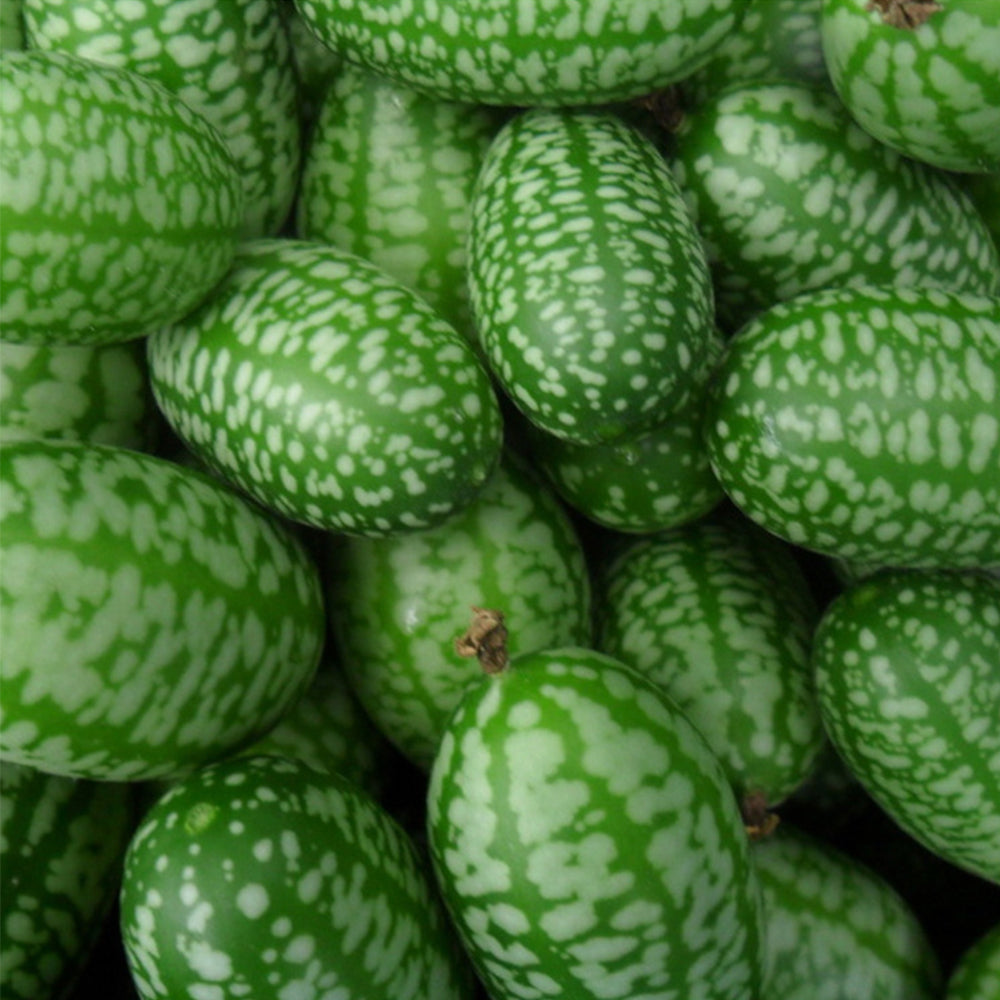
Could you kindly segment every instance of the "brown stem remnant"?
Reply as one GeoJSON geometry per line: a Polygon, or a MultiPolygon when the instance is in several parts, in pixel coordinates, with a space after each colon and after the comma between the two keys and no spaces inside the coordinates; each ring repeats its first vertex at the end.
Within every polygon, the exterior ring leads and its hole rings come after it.
{"type": "Polygon", "coordinates": [[[507,648],[507,632],[502,611],[472,607],[473,614],[470,626],[465,634],[455,639],[455,649],[459,656],[477,658],[484,672],[488,674],[497,674],[506,669],[509,659],[507,648]]]}
{"type": "Polygon", "coordinates": [[[680,88],[675,85],[644,95],[634,100],[635,105],[649,114],[659,127],[670,134],[674,134],[679,130],[685,115],[683,101],[680,88]]]}
{"type": "Polygon", "coordinates": [[[870,11],[877,10],[881,13],[883,23],[891,27],[906,30],[914,30],[924,23],[935,13],[943,10],[943,5],[935,0],[869,0],[866,9],[870,11]]]}
{"type": "Polygon", "coordinates": [[[756,841],[764,839],[772,834],[779,824],[780,820],[777,814],[768,811],[765,795],[761,792],[750,792],[741,800],[741,810],[746,831],[750,841],[756,841]]]}

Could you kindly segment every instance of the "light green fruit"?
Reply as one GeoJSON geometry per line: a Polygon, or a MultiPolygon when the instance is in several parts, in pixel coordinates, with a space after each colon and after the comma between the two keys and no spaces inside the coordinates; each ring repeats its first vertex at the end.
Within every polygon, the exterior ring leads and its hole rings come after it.
{"type": "Polygon", "coordinates": [[[822,47],[836,91],[857,122],[876,139],[906,156],[945,170],[983,173],[1000,171],[1000,5],[992,0],[946,0],[940,3],[903,4],[895,0],[822,0],[822,47]]]}
{"type": "Polygon", "coordinates": [[[234,157],[243,191],[243,215],[240,235],[244,238],[276,234],[288,215],[296,189],[300,159],[300,128],[296,105],[298,93],[290,46],[278,3],[265,0],[146,0],[140,6],[127,0],[24,0],[26,26],[31,48],[70,53],[102,64],[128,70],[164,86],[216,129],[234,157]]]}
{"type": "Polygon", "coordinates": [[[3,491],[0,567],[0,640],[5,658],[0,683],[0,753],[4,759],[60,774],[103,780],[140,780],[177,777],[206,762],[230,754],[270,729],[310,682],[320,654],[325,627],[318,571],[299,544],[283,526],[208,478],[160,459],[120,448],[36,439],[7,442],[0,451],[0,485],[3,491]]]}
{"type": "Polygon", "coordinates": [[[946,1000],[991,1000],[1000,995],[1000,924],[986,933],[964,952],[953,970],[947,985],[946,1000]]]}
{"type": "Polygon", "coordinates": [[[916,571],[882,571],[845,592],[828,607],[815,634],[812,656],[824,725],[845,762],[872,798],[915,840],[953,864],[1000,884],[1000,791],[996,763],[1000,755],[1000,736],[995,723],[1000,714],[1000,580],[983,573],[916,571]]]}
{"type": "Polygon", "coordinates": [[[589,650],[568,648],[521,655],[498,673],[483,676],[467,690],[450,721],[433,766],[428,795],[428,827],[431,855],[450,913],[493,1000],[553,996],[587,1000],[630,1000],[651,996],[672,1000],[750,1000],[760,995],[761,955],[759,893],[739,810],[718,762],[686,718],[652,683],[610,657],[589,650]]]}
{"type": "Polygon", "coordinates": [[[209,294],[231,264],[243,212],[240,174],[229,151],[215,129],[176,96],[135,73],[59,52],[6,52],[0,65],[0,95],[4,124],[0,137],[0,255],[4,262],[4,293],[0,308],[3,339],[20,344],[100,344],[134,339],[187,313],[209,294]]]}

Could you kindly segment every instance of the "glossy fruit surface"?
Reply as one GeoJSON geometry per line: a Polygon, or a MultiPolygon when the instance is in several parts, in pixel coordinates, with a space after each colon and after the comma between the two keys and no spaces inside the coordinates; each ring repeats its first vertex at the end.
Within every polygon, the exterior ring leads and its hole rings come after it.
{"type": "Polygon", "coordinates": [[[814,637],[813,660],[824,725],[844,760],[872,798],[912,837],[954,864],[1000,884],[1000,792],[996,764],[1000,750],[1000,735],[994,722],[1000,715],[1000,581],[986,574],[918,571],[882,571],[847,591],[829,606],[814,637]]]}
{"type": "Polygon", "coordinates": [[[0,313],[5,339],[16,343],[93,344],[135,339],[187,312],[208,294],[232,262],[242,211],[241,179],[230,153],[216,131],[180,99],[138,75],[58,52],[5,53],[0,69],[4,127],[0,136],[0,255],[4,260],[4,295],[0,313]]]}
{"type": "Polygon", "coordinates": [[[405,833],[375,802],[344,778],[316,772],[301,763],[270,757],[253,757],[203,768],[170,790],[150,809],[133,838],[126,857],[121,898],[121,927],[132,975],[142,1000],[174,1000],[178,997],[332,997],[355,1000],[384,997],[396,1000],[458,1000],[471,997],[470,976],[418,855],[405,833]]]}
{"type": "Polygon", "coordinates": [[[474,499],[498,459],[501,442],[500,414],[491,384],[468,344],[415,293],[374,266],[338,248],[298,240],[263,240],[244,243],[231,271],[210,301],[177,324],[158,330],[148,341],[153,392],[168,421],[193,452],[219,474],[277,513],[316,528],[378,536],[437,524],[474,499]]]}
{"type": "Polygon", "coordinates": [[[232,751],[269,729],[307,685],[315,669],[324,636],[318,571],[285,528],[206,477],[147,455],[108,446],[27,440],[5,443],[0,452],[0,483],[3,489],[0,582],[4,611],[0,624],[4,658],[0,744],[3,759],[62,774],[105,780],[137,780],[175,776],[232,751]]]}
{"type": "Polygon", "coordinates": [[[888,287],[884,288],[834,288],[804,295],[762,313],[734,337],[717,371],[706,424],[709,458],[726,492],[749,517],[792,543],[835,556],[890,565],[931,566],[989,566],[1000,562],[1000,298],[888,287]]]}
{"type": "Polygon", "coordinates": [[[654,996],[672,1000],[746,1000],[757,995],[760,973],[759,898],[739,811],[718,762],[679,710],[648,681],[611,658],[588,650],[574,648],[527,654],[469,688],[449,723],[430,777],[428,825],[432,858],[450,911],[491,996],[498,1000],[529,996],[563,995],[585,1000],[654,996]]]}

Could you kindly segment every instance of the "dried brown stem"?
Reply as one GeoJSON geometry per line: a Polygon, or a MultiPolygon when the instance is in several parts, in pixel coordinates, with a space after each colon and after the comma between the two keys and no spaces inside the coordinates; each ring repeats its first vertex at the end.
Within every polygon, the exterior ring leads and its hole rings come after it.
{"type": "Polygon", "coordinates": [[[488,674],[496,674],[505,670],[509,662],[507,647],[507,633],[503,613],[497,610],[472,607],[473,616],[471,624],[465,634],[455,639],[455,649],[459,656],[477,658],[484,672],[488,674]]]}
{"type": "Polygon", "coordinates": [[[881,14],[883,22],[888,26],[904,30],[914,30],[927,21],[933,14],[943,10],[943,5],[935,0],[870,0],[865,9],[870,10],[878,10],[881,14]]]}

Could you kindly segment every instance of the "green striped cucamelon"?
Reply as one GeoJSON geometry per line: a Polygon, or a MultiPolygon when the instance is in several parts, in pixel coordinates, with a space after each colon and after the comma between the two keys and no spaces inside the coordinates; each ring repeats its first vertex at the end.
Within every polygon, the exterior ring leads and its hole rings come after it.
{"type": "Polygon", "coordinates": [[[492,1000],[539,1000],[546,996],[578,999],[749,1000],[759,995],[761,970],[760,899],[739,810],[719,763],[686,718],[652,683],[611,658],[590,650],[566,648],[515,656],[506,668],[471,683],[448,725],[432,770],[428,795],[428,830],[432,861],[452,916],[492,1000]]]}
{"type": "Polygon", "coordinates": [[[945,1000],[990,1000],[1000,995],[1000,923],[975,941],[962,955],[953,970],[948,980],[945,1000]]]}
{"type": "Polygon", "coordinates": [[[60,774],[106,780],[171,778],[233,751],[267,731],[309,683],[320,653],[325,628],[318,572],[300,545],[282,526],[208,478],[151,456],[114,447],[39,440],[8,441],[0,451],[0,484],[3,490],[0,583],[4,612],[0,622],[4,667],[0,680],[0,754],[4,759],[60,774]]]}
{"type": "Polygon", "coordinates": [[[449,100],[516,106],[599,104],[641,96],[683,78],[699,66],[737,24],[743,9],[740,0],[618,0],[584,6],[565,0],[490,5],[440,4],[431,0],[296,0],[296,6],[317,36],[349,61],[361,64],[432,95],[449,100]]]}
{"type": "Polygon", "coordinates": [[[162,0],[137,5],[107,0],[23,0],[30,48],[70,53],[102,64],[126,69],[165,87],[217,129],[235,159],[243,191],[243,214],[240,235],[244,238],[275,234],[289,214],[297,182],[300,162],[300,125],[296,105],[298,91],[291,50],[279,5],[267,0],[196,0],[180,4],[162,0]]]}
{"type": "Polygon", "coordinates": [[[711,284],[701,245],[667,165],[649,139],[608,111],[532,109],[509,120],[488,150],[474,190],[469,237],[469,283],[477,332],[493,375],[521,412],[544,431],[577,443],[596,443],[661,424],[697,392],[698,377],[713,349],[714,337],[711,284]]]}
{"type": "Polygon", "coordinates": [[[835,288],[802,295],[759,315],[732,339],[716,373],[706,421],[708,455],[725,491],[749,517],[790,542],[837,557],[900,566],[996,566],[1000,559],[1000,298],[925,289],[881,288],[835,288]]]}
{"type": "Polygon", "coordinates": [[[22,13],[22,0],[0,0],[0,51],[16,51],[23,50],[26,46],[26,41],[22,13]]]}
{"type": "Polygon", "coordinates": [[[557,502],[527,469],[508,455],[491,477],[479,497],[463,511],[436,528],[383,539],[335,538],[327,549],[327,600],[329,626],[353,690],[387,737],[421,768],[429,769],[448,718],[473,674],[455,652],[456,621],[461,622],[471,606],[502,608],[512,629],[510,643],[515,653],[568,644],[588,645],[590,638],[590,587],[583,552],[569,519],[557,502]]]}
{"type": "Polygon", "coordinates": [[[501,417],[494,392],[470,345],[422,299],[373,265],[339,248],[298,240],[247,241],[212,299],[180,322],[157,331],[148,339],[152,391],[169,423],[197,457],[270,510],[314,527],[365,535],[384,535],[438,524],[474,499],[497,461],[501,445],[501,417]]]}
{"type": "Polygon", "coordinates": [[[761,81],[726,88],[697,109],[681,127],[674,170],[702,237],[715,282],[719,323],[734,331],[757,312],[800,293],[844,283],[943,287],[960,292],[1000,293],[1000,259],[981,218],[956,181],[929,166],[906,159],[868,135],[854,123],[835,95],[803,84],[761,81]]]}
{"type": "Polygon", "coordinates": [[[240,177],[231,155],[218,133],[180,99],[137,74],[61,53],[32,51],[5,53],[0,66],[0,96],[4,125],[0,138],[0,255],[4,262],[4,292],[0,313],[4,339],[16,343],[93,344],[134,339],[187,313],[212,290],[232,262],[242,213],[240,177]]]}
{"type": "Polygon", "coordinates": [[[768,970],[764,995],[787,1000],[937,1000],[942,977],[936,957],[914,913],[888,883],[849,856],[783,823],[773,835],[753,844],[752,855],[763,892],[766,950],[768,970]]]}
{"type": "Polygon", "coordinates": [[[856,121],[871,135],[902,154],[946,171],[1000,172],[1000,5],[992,0],[946,0],[942,2],[907,3],[902,0],[823,0],[822,47],[837,92],[856,121]]]}
{"type": "Polygon", "coordinates": [[[7,1000],[54,1000],[63,997],[89,958],[105,917],[110,913],[119,885],[122,859],[135,822],[131,787],[121,783],[84,781],[45,773],[30,767],[5,762],[0,765],[0,892],[4,908],[0,922],[0,994],[7,1000]]]}
{"type": "Polygon", "coordinates": [[[434,892],[431,877],[406,834],[374,801],[343,777],[316,772],[299,762],[270,757],[253,757],[204,767],[172,788],[147,813],[130,843],[125,862],[121,896],[121,930],[133,979],[142,1000],[243,997],[427,1000],[471,1000],[471,974],[434,892]]]}
{"type": "Polygon", "coordinates": [[[145,342],[137,340],[124,343],[92,346],[54,346],[4,343],[0,348],[0,435],[5,441],[17,437],[51,437],[86,441],[150,451],[157,443],[162,422],[148,384],[145,342]]]}
{"type": "Polygon", "coordinates": [[[803,573],[787,545],[737,516],[715,516],[641,540],[624,550],[604,572],[594,603],[597,608],[596,648],[637,669],[662,688],[700,732],[719,759],[745,811],[760,805],[776,806],[800,786],[811,773],[825,741],[810,670],[809,648],[818,613],[803,573]]]}
{"type": "Polygon", "coordinates": [[[472,189],[484,154],[501,122],[497,110],[429,98],[358,67],[344,66],[325,95],[305,160],[297,213],[297,232],[301,238],[332,243],[373,262],[419,293],[460,332],[472,341],[465,249],[472,189]]]}
{"type": "Polygon", "coordinates": [[[874,800],[914,839],[953,864],[1000,884],[1000,784],[997,780],[1000,738],[995,721],[1000,717],[1000,579],[972,571],[885,570],[847,590],[827,608],[814,636],[812,657],[824,726],[845,762],[874,800]]]}

